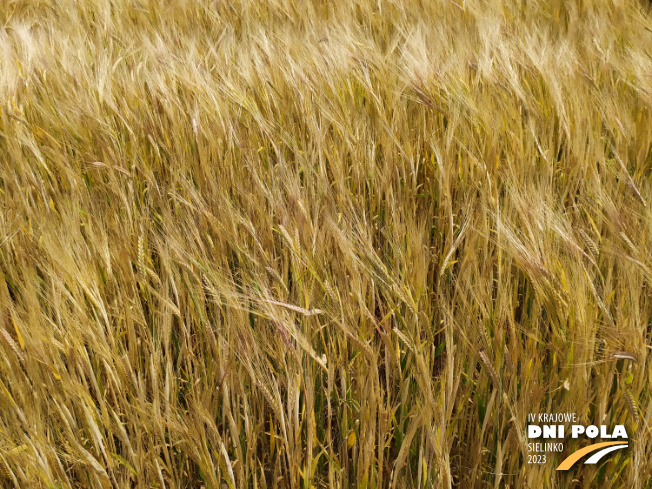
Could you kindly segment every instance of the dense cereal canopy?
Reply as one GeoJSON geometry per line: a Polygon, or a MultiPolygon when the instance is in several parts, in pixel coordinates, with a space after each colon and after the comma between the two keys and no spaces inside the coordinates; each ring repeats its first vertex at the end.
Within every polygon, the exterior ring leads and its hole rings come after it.
{"type": "MultiPolygon", "coordinates": [[[[357,487],[505,488],[642,487],[652,476],[650,357],[652,329],[652,114],[652,19],[648,4],[635,1],[400,1],[13,0],[0,2],[0,484],[4,487],[280,488],[357,487]],[[630,446],[599,463],[556,473],[556,464],[527,465],[526,416],[533,412],[574,412],[583,424],[625,425],[630,446]]],[[[567,439],[570,452],[581,445],[567,439]]]]}

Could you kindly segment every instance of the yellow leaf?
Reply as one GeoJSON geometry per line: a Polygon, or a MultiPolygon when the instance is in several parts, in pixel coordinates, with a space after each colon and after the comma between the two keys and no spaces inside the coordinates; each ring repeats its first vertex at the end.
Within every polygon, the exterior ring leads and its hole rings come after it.
{"type": "Polygon", "coordinates": [[[57,381],[61,381],[61,377],[57,372],[52,366],[46,364],[46,365],[51,371],[53,375],[57,381]]]}
{"type": "Polygon", "coordinates": [[[14,319],[12,317],[12,323],[14,327],[17,337],[19,344],[22,350],[24,351],[25,349],[24,341],[23,340],[19,330],[14,319]]]}
{"type": "Polygon", "coordinates": [[[590,216],[586,210],[584,210],[584,212],[590,223],[597,236],[600,237],[600,232],[599,232],[597,227],[593,220],[590,216]]]}
{"type": "Polygon", "coordinates": [[[61,381],[61,377],[58,373],[52,366],[45,362],[37,358],[35,358],[37,361],[45,366],[50,370],[57,381],[61,381]]]}
{"type": "Polygon", "coordinates": [[[271,414],[270,415],[270,457],[273,457],[275,449],[275,437],[273,420],[271,414]]]}
{"type": "Polygon", "coordinates": [[[351,430],[348,436],[347,441],[347,447],[350,448],[355,444],[356,440],[356,438],[355,431],[351,430]]]}

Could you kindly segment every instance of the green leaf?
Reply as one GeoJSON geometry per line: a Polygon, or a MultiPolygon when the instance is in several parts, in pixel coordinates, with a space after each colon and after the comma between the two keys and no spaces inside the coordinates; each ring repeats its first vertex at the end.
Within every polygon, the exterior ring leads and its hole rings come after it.
{"type": "Polygon", "coordinates": [[[484,421],[484,420],[486,412],[486,406],[482,399],[480,397],[476,391],[475,395],[478,402],[478,415],[480,423],[481,425],[484,421]]]}
{"type": "Polygon", "coordinates": [[[137,477],[137,473],[132,465],[125,459],[119,455],[118,455],[114,453],[110,452],[110,455],[118,462],[123,465],[132,472],[135,477],[137,477]]]}

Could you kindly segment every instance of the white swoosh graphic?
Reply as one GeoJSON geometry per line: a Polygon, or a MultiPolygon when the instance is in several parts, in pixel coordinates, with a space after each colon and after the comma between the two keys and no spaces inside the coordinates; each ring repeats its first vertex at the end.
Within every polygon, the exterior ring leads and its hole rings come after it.
{"type": "Polygon", "coordinates": [[[605,448],[599,451],[586,460],[584,464],[595,464],[606,455],[611,452],[620,449],[627,447],[629,445],[623,444],[625,445],[620,445],[612,446],[605,448]]]}

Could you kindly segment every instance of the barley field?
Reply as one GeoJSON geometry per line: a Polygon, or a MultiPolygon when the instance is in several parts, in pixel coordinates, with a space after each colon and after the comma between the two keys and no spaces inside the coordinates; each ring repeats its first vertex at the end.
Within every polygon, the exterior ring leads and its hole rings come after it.
{"type": "Polygon", "coordinates": [[[636,1],[296,0],[3,0],[0,4],[0,486],[10,488],[478,488],[652,488],[652,162],[652,14],[649,3],[636,1]],[[573,412],[583,424],[626,427],[629,446],[594,465],[579,464],[564,472],[555,470],[565,455],[591,441],[567,439],[564,454],[548,453],[547,464],[528,464],[527,414],[573,412]]]}

